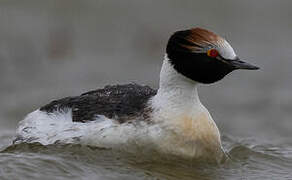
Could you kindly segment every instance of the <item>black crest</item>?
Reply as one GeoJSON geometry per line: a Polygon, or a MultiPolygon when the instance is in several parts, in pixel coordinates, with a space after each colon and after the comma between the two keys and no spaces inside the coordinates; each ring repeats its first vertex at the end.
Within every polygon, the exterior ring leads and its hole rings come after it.
{"type": "Polygon", "coordinates": [[[223,61],[207,56],[206,50],[211,48],[215,48],[215,43],[220,37],[211,32],[199,28],[195,28],[197,29],[192,29],[183,31],[179,31],[173,34],[170,38],[168,42],[166,51],[169,59],[171,63],[178,72],[191,79],[198,82],[203,83],[212,83],[220,80],[229,73],[235,69],[223,61]]]}

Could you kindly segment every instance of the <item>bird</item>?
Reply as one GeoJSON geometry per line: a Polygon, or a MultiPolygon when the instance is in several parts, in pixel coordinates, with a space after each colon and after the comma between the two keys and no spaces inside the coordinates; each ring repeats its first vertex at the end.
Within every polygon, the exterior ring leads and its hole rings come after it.
{"type": "Polygon", "coordinates": [[[147,86],[134,83],[119,85],[108,85],[101,89],[93,90],[77,96],[71,96],[52,101],[30,113],[19,123],[13,144],[38,142],[44,145],[59,143],[73,143],[129,151],[136,149],[145,149],[163,154],[176,156],[184,158],[221,160],[225,153],[222,145],[220,133],[208,110],[201,102],[198,95],[198,86],[202,84],[210,84],[221,80],[228,74],[238,69],[257,70],[259,67],[240,60],[231,46],[225,39],[211,31],[198,27],[174,32],[169,38],[162,64],[158,91],[147,86]]]}

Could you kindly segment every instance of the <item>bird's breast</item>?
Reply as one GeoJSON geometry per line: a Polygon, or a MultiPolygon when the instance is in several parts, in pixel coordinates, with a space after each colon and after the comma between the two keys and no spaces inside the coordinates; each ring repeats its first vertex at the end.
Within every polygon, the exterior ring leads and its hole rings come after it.
{"type": "Polygon", "coordinates": [[[173,152],[179,155],[182,155],[188,157],[192,157],[196,158],[203,157],[219,157],[222,152],[221,144],[220,135],[219,131],[215,123],[210,115],[207,111],[185,112],[181,114],[177,115],[173,115],[169,119],[165,119],[164,122],[165,135],[163,139],[160,143],[161,148],[165,150],[173,152]]]}

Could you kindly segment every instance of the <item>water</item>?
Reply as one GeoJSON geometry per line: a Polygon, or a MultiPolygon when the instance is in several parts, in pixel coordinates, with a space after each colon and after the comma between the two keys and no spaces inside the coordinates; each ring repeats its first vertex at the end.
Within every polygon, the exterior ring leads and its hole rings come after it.
{"type": "Polygon", "coordinates": [[[0,7],[0,139],[0,179],[208,179],[292,179],[292,120],[292,90],[291,16],[292,1],[288,0],[275,1],[271,0],[221,1],[184,1],[168,0],[139,2],[127,0],[122,1],[104,0],[93,1],[57,0],[22,1],[0,0],[0,7]],[[120,152],[76,145],[58,145],[42,146],[38,144],[22,144],[11,146],[17,123],[28,113],[51,100],[71,95],[75,95],[108,84],[135,82],[157,87],[159,72],[166,43],[169,36],[173,31],[195,26],[200,26],[210,29],[227,38],[241,59],[255,64],[262,68],[258,71],[238,71],[229,75],[220,82],[199,88],[200,99],[209,110],[223,135],[223,143],[232,159],[218,165],[155,156],[151,158],[138,154],[130,156],[120,152]]]}
{"type": "Polygon", "coordinates": [[[203,179],[291,179],[292,174],[291,170],[292,156],[292,145],[282,144],[275,145],[267,144],[257,144],[257,142],[251,139],[247,141],[244,139],[234,139],[224,136],[223,138],[224,146],[228,148],[230,158],[220,164],[214,164],[171,158],[161,157],[153,155],[145,156],[141,154],[130,155],[106,149],[100,149],[95,147],[67,144],[69,145],[52,145],[44,146],[38,143],[30,144],[21,144],[10,146],[0,153],[0,163],[1,169],[0,171],[2,179],[203,179]]]}

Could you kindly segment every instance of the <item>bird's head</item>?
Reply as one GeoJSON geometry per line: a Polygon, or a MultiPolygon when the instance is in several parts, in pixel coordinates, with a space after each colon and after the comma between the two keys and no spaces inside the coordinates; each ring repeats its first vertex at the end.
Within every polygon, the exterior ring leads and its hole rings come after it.
{"type": "Polygon", "coordinates": [[[169,60],[173,66],[176,71],[189,78],[195,81],[202,83],[212,83],[220,80],[226,75],[234,70],[241,69],[255,70],[260,68],[255,66],[248,63],[242,61],[238,58],[230,44],[223,38],[210,31],[200,28],[194,28],[189,30],[179,31],[175,32],[170,38],[168,42],[166,52],[169,60]]]}

